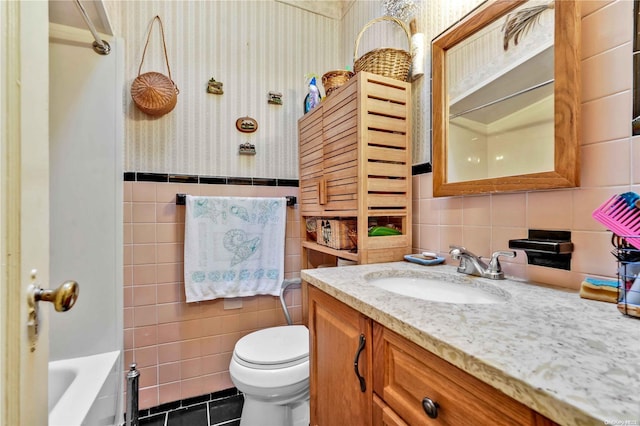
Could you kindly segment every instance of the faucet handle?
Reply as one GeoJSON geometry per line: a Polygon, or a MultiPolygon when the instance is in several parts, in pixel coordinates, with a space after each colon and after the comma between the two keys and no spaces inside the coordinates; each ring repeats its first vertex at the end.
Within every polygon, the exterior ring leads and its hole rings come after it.
{"type": "Polygon", "coordinates": [[[449,254],[450,253],[453,259],[459,259],[463,256],[468,256],[473,258],[479,261],[481,261],[481,256],[478,256],[473,253],[465,248],[466,247],[455,245],[451,245],[449,246],[450,250],[449,254]]]}
{"type": "Polygon", "coordinates": [[[512,258],[516,257],[516,251],[495,251],[492,255],[486,274],[488,278],[497,279],[504,279],[504,272],[502,271],[499,259],[500,256],[512,258]]]}
{"type": "Polygon", "coordinates": [[[450,249],[449,254],[451,255],[452,259],[456,260],[460,259],[460,255],[464,252],[466,252],[466,250],[464,247],[455,245],[450,245],[449,247],[450,249]]]}
{"type": "Polygon", "coordinates": [[[460,259],[461,255],[467,255],[478,258],[478,256],[477,256],[465,248],[466,247],[455,245],[451,245],[449,246],[450,250],[449,252],[454,260],[460,259]]]}

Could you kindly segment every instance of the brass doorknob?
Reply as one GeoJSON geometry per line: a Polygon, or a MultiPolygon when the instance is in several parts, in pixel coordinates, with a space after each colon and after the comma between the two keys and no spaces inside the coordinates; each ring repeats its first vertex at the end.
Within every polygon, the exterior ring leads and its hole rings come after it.
{"type": "Polygon", "coordinates": [[[56,311],[63,312],[70,310],[74,306],[79,294],[79,286],[77,282],[73,281],[66,281],[60,285],[56,290],[45,290],[38,287],[34,288],[34,295],[35,301],[45,301],[52,302],[56,311]]]}

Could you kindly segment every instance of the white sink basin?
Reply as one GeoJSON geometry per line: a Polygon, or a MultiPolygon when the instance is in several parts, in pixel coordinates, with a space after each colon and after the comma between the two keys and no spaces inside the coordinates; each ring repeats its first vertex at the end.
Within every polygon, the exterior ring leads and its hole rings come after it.
{"type": "Polygon", "coordinates": [[[409,275],[403,274],[399,275],[390,270],[385,273],[379,273],[369,274],[366,278],[369,284],[379,288],[393,293],[429,301],[459,304],[489,304],[505,302],[509,299],[509,294],[498,287],[461,276],[451,276],[444,274],[413,274],[409,275]]]}

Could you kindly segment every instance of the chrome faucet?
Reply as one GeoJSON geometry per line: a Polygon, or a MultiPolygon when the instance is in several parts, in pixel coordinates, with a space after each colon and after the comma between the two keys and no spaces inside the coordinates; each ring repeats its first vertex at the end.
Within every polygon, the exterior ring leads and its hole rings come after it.
{"type": "Polygon", "coordinates": [[[499,256],[514,258],[516,255],[515,251],[498,251],[494,252],[488,265],[478,256],[469,251],[462,246],[450,245],[450,253],[453,260],[461,260],[457,270],[458,272],[481,277],[493,279],[504,279],[504,273],[501,268],[499,260],[499,256]]]}

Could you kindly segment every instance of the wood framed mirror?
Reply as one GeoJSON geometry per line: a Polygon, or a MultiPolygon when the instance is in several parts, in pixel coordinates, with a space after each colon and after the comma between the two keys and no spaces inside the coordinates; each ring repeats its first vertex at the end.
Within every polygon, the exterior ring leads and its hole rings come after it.
{"type": "Polygon", "coordinates": [[[580,145],[579,122],[581,82],[580,77],[580,10],[578,1],[496,0],[485,2],[432,41],[432,99],[433,188],[434,196],[447,196],[574,187],[579,186],[580,168],[580,145]]]}

